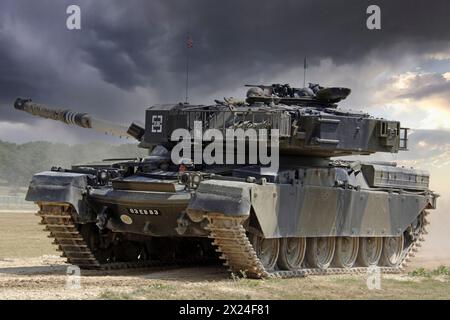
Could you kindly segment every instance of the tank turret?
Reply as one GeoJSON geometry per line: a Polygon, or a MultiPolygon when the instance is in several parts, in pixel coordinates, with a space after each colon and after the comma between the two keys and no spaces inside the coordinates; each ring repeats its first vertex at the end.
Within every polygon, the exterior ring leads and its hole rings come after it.
{"type": "Polygon", "coordinates": [[[366,155],[378,152],[388,152],[393,153],[407,149],[407,129],[401,128],[399,122],[375,118],[366,113],[338,108],[337,103],[348,96],[352,90],[341,87],[325,87],[310,83],[307,88],[295,88],[286,84],[258,85],[249,85],[246,101],[231,99],[217,100],[215,105],[168,104],[151,106],[146,111],[145,120],[145,129],[134,123],[128,127],[95,118],[85,113],[77,113],[67,109],[52,109],[44,105],[35,103],[28,99],[17,99],[14,105],[16,109],[24,111],[33,115],[87,128],[122,137],[132,137],[140,142],[140,147],[151,149],[158,144],[170,148],[177,143],[171,140],[174,129],[185,129],[192,133],[195,123],[201,122],[202,130],[213,129],[222,131],[224,138],[228,129],[275,129],[279,131],[279,152],[286,155],[318,157],[325,158],[358,154],[366,155]]]}
{"type": "Polygon", "coordinates": [[[274,84],[269,86],[263,85],[252,85],[248,91],[246,102],[232,99],[216,100],[216,105],[204,106],[180,104],[172,105],[158,105],[148,108],[146,112],[146,128],[142,143],[147,145],[156,144],[170,144],[173,130],[182,128],[192,132],[195,121],[201,122],[203,130],[214,129],[221,130],[225,138],[227,129],[279,129],[279,148],[280,154],[299,156],[308,156],[325,158],[358,154],[366,155],[378,152],[387,152],[394,153],[407,148],[407,129],[401,128],[400,122],[372,117],[366,113],[338,108],[336,103],[350,95],[350,89],[338,87],[324,88],[315,83],[304,89],[295,88],[285,85],[274,84]]]}

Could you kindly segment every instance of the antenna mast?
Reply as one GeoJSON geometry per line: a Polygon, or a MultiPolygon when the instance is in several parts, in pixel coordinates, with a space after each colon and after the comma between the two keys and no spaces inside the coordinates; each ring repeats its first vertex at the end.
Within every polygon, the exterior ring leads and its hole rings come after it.
{"type": "Polygon", "coordinates": [[[190,18],[189,16],[188,29],[187,35],[186,50],[186,74],[185,103],[188,103],[189,95],[189,73],[190,55],[190,51],[193,47],[193,40],[190,32],[191,24],[190,18]]]}
{"type": "Polygon", "coordinates": [[[306,87],[306,79],[307,63],[307,58],[305,55],[304,60],[304,76],[303,87],[306,87]]]}
{"type": "Polygon", "coordinates": [[[189,88],[189,68],[190,56],[189,52],[192,47],[192,40],[190,36],[188,34],[186,53],[186,88],[185,99],[185,103],[188,103],[188,98],[189,98],[188,94],[189,88]]]}

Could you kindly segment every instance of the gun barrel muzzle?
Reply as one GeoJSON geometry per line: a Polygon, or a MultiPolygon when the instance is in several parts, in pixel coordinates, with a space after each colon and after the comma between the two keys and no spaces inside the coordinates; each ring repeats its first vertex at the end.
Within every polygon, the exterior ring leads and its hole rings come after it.
{"type": "Polygon", "coordinates": [[[46,105],[34,103],[31,99],[27,99],[17,98],[14,104],[15,109],[20,110],[39,117],[50,119],[63,122],[69,124],[76,125],[85,128],[91,128],[90,120],[90,116],[85,113],[77,113],[72,111],[68,109],[53,109],[46,106],[46,105]]]}

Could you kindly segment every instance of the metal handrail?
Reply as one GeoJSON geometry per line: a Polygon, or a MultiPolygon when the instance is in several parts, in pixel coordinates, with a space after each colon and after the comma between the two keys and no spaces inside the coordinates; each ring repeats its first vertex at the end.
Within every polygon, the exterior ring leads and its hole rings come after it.
{"type": "Polygon", "coordinates": [[[210,129],[216,129],[221,131],[224,135],[227,129],[264,129],[278,129],[280,137],[289,137],[291,134],[291,116],[285,111],[280,110],[275,111],[255,110],[200,110],[185,110],[181,111],[187,115],[187,126],[188,130],[193,131],[194,121],[198,121],[202,122],[203,130],[210,129]]]}

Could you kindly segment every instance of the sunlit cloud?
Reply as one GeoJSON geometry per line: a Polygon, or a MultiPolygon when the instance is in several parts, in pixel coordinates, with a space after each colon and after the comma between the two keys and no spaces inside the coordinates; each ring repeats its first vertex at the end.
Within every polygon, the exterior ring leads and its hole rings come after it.
{"type": "Polygon", "coordinates": [[[439,60],[439,61],[446,60],[450,60],[450,49],[449,49],[441,51],[427,54],[425,56],[426,59],[439,60]]]}

